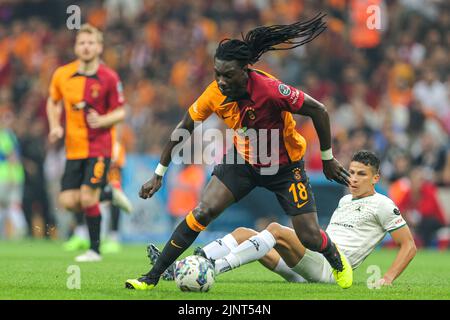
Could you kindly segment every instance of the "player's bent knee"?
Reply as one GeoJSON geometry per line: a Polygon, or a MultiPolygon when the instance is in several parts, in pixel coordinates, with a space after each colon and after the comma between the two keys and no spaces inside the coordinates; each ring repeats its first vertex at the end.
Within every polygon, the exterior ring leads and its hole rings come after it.
{"type": "Polygon", "coordinates": [[[203,204],[199,204],[192,212],[195,219],[201,224],[206,227],[215,217],[214,215],[214,211],[209,207],[203,204]]]}
{"type": "Polygon", "coordinates": [[[273,222],[269,224],[266,229],[268,231],[272,234],[276,241],[277,241],[282,238],[282,226],[279,224],[275,222],[273,222]]]}
{"type": "Polygon", "coordinates": [[[239,244],[249,239],[249,238],[258,234],[255,230],[249,228],[243,227],[238,227],[231,233],[232,235],[235,239],[238,244],[239,244]]]}
{"type": "Polygon", "coordinates": [[[83,192],[80,196],[80,203],[82,208],[88,208],[93,206],[99,202],[99,198],[98,200],[97,197],[94,196],[89,194],[83,194],[83,192]]]}
{"type": "Polygon", "coordinates": [[[65,209],[70,211],[75,212],[79,211],[80,207],[79,197],[75,194],[73,194],[61,193],[58,200],[59,200],[60,205],[65,209]]]}

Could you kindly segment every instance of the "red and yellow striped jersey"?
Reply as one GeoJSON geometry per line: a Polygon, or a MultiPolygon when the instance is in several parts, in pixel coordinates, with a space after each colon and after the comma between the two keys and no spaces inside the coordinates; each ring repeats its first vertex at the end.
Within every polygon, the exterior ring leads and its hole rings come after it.
{"type": "Polygon", "coordinates": [[[115,132],[113,127],[109,128],[98,128],[94,129],[89,127],[86,120],[89,110],[93,109],[100,115],[106,114],[123,105],[124,101],[122,86],[118,74],[101,63],[95,75],[86,76],[78,73],[79,61],[77,60],[60,67],[54,72],[49,90],[50,97],[55,101],[64,100],[66,126],[65,133],[65,137],[66,155],[67,159],[84,159],[92,157],[106,157],[111,158],[115,132]]]}
{"type": "MultiPolygon", "coordinates": [[[[304,92],[283,83],[271,75],[259,70],[250,69],[247,90],[249,97],[242,100],[229,102],[219,89],[216,81],[212,82],[198,99],[189,107],[189,114],[194,121],[205,121],[213,112],[225,122],[228,127],[236,131],[240,129],[279,129],[279,165],[284,165],[302,159],[306,149],[306,141],[295,129],[296,123],[291,113],[297,112],[302,106],[304,99],[304,92]]],[[[238,152],[246,161],[257,167],[262,166],[257,159],[251,158],[257,153],[252,153],[250,149],[251,146],[247,139],[240,139],[238,134],[235,134],[234,143],[238,152]]],[[[267,135],[268,150],[270,150],[271,136],[267,135]]]]}

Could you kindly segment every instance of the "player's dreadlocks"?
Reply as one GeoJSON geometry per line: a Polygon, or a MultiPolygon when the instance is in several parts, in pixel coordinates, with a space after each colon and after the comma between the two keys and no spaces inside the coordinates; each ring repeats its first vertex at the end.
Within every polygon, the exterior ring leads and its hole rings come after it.
{"type": "Polygon", "coordinates": [[[243,40],[233,39],[225,39],[220,42],[216,52],[215,57],[219,59],[228,61],[233,60],[237,60],[243,65],[256,63],[265,52],[273,50],[286,50],[294,48],[310,42],[326,29],[326,23],[322,20],[326,14],[320,13],[313,18],[304,22],[300,21],[289,25],[275,25],[258,27],[248,32],[245,36],[242,35],[243,40]],[[275,46],[280,44],[287,44],[291,46],[280,47],[276,48],[275,46]],[[298,38],[302,38],[301,40],[293,41],[298,38]]]}

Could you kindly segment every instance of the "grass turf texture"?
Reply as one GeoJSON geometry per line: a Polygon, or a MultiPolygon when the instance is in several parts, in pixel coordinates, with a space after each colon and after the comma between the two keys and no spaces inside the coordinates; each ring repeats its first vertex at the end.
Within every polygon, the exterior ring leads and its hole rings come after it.
{"type": "MultiPolygon", "coordinates": [[[[167,299],[180,299],[184,300],[195,299],[228,299],[232,300],[245,299],[280,300],[346,299],[450,299],[450,252],[426,251],[419,251],[409,267],[397,281],[393,287],[368,290],[366,280],[372,275],[366,272],[370,265],[377,265],[385,272],[395,256],[396,250],[377,250],[354,272],[354,284],[350,289],[342,290],[337,285],[317,284],[299,284],[287,283],[279,276],[266,270],[258,263],[253,263],[218,277],[211,291],[207,293],[187,293],[179,291],[174,282],[168,282],[161,280],[156,288],[150,291],[137,291],[124,289],[124,281],[129,278],[135,278],[149,270],[149,261],[146,254],[145,245],[126,245],[120,254],[105,255],[103,261],[98,263],[76,263],[73,259],[76,254],[64,252],[59,242],[40,241],[0,242],[0,299],[167,299]],[[79,265],[81,272],[81,289],[68,289],[66,284],[70,274],[66,271],[70,265],[79,265]]],[[[193,247],[186,253],[191,254],[193,247]]]]}

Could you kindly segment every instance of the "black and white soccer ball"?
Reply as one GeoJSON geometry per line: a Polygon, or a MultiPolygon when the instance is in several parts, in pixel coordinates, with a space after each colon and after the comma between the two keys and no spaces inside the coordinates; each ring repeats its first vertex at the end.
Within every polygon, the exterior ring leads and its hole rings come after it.
{"type": "Polygon", "coordinates": [[[214,267],[211,261],[200,256],[192,255],[194,256],[189,256],[182,260],[177,262],[175,273],[175,282],[181,291],[198,292],[206,292],[210,290],[215,281],[215,274],[214,267]]]}

